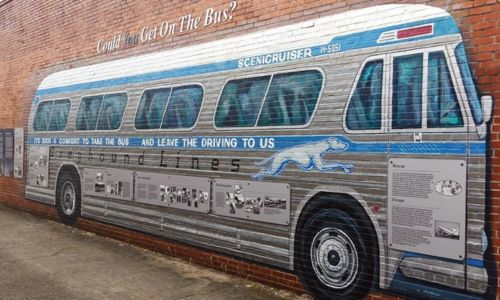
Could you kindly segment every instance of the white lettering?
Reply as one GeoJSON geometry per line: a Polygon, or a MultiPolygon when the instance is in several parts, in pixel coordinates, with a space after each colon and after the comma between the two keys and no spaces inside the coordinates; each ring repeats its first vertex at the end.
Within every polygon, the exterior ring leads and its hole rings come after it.
{"type": "Polygon", "coordinates": [[[208,8],[206,11],[205,15],[205,19],[204,26],[206,26],[211,25],[214,20],[213,13],[214,13],[214,9],[212,8],[208,8]]]}
{"type": "Polygon", "coordinates": [[[127,138],[118,138],[118,145],[121,146],[128,146],[129,144],[129,139],[127,138]]]}
{"type": "Polygon", "coordinates": [[[147,41],[147,39],[146,30],[147,32],[149,28],[146,26],[142,28],[140,36],[141,42],[143,42],[143,43],[147,41]]]}
{"type": "Polygon", "coordinates": [[[197,148],[197,139],[195,138],[183,138],[183,147],[197,148]]]}
{"type": "Polygon", "coordinates": [[[272,61],[272,56],[270,55],[266,55],[265,62],[266,64],[270,64],[272,61]]]}
{"type": "Polygon", "coordinates": [[[304,56],[306,58],[312,57],[312,50],[311,48],[307,48],[303,51],[305,51],[304,56]]]}
{"type": "Polygon", "coordinates": [[[201,141],[201,146],[204,148],[237,148],[238,144],[238,142],[236,138],[203,138],[201,141]]]}
{"type": "Polygon", "coordinates": [[[104,139],[102,138],[91,138],[91,141],[93,145],[103,145],[104,143],[104,139]]]}
{"type": "Polygon", "coordinates": [[[105,141],[106,145],[113,146],[115,145],[115,139],[113,138],[106,138],[105,141]]]}
{"type": "Polygon", "coordinates": [[[59,143],[57,144],[64,145],[78,145],[80,142],[79,138],[59,138],[59,143]]]}
{"type": "Polygon", "coordinates": [[[287,51],[269,54],[257,56],[243,58],[238,60],[238,68],[250,67],[269,64],[280,63],[293,60],[302,59],[313,57],[312,50],[311,48],[305,48],[301,49],[298,49],[287,51]]]}
{"type": "Polygon", "coordinates": [[[160,34],[159,32],[160,37],[164,37],[168,35],[172,35],[175,33],[176,25],[175,23],[170,23],[166,21],[165,21],[161,23],[160,30],[160,34]]]}
{"type": "Polygon", "coordinates": [[[154,139],[150,138],[144,138],[143,140],[142,138],[141,146],[147,147],[151,147],[154,146],[154,139]]]}
{"type": "Polygon", "coordinates": [[[101,51],[101,44],[103,41],[104,40],[99,40],[97,44],[97,53],[99,53],[100,55],[101,51]]]}
{"type": "Polygon", "coordinates": [[[118,34],[114,36],[112,40],[107,41],[101,40],[98,41],[97,46],[97,53],[102,53],[111,52],[116,50],[120,48],[121,38],[121,34],[118,34]]]}

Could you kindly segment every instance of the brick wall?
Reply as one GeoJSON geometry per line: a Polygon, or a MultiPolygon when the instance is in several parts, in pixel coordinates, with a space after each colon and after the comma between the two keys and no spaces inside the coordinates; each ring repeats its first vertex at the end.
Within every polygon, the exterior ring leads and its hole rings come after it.
{"type": "MultiPolygon", "coordinates": [[[[342,11],[397,1],[338,0],[239,0],[231,21],[169,36],[155,41],[104,54],[96,54],[97,40],[112,38],[114,34],[125,31],[136,31],[144,25],[161,23],[166,20],[171,22],[186,14],[199,14],[210,6],[216,9],[227,8],[230,2],[226,0],[176,1],[163,1],[159,0],[143,1],[133,0],[125,1],[27,1],[13,0],[0,3],[1,40],[0,48],[0,127],[25,127],[32,95],[37,85],[46,74],[59,70],[103,61],[203,42],[314,18],[342,11]]],[[[492,95],[497,101],[490,138],[488,215],[492,265],[500,272],[500,172],[500,72],[500,4],[495,0],[454,1],[450,0],[418,1],[398,1],[398,3],[420,3],[444,8],[452,14],[460,27],[479,87],[483,93],[492,95]]],[[[111,226],[85,220],[79,223],[82,228],[132,242],[148,248],[194,260],[198,263],[221,269],[257,280],[298,291],[302,289],[295,276],[279,271],[188,247],[169,243],[159,239],[111,226]]],[[[55,210],[23,199],[24,191],[24,181],[0,177],[0,202],[13,206],[55,218],[55,210]]],[[[500,294],[500,282],[492,282],[493,290],[500,294]]],[[[376,293],[371,298],[388,298],[386,294],[376,293]]]]}

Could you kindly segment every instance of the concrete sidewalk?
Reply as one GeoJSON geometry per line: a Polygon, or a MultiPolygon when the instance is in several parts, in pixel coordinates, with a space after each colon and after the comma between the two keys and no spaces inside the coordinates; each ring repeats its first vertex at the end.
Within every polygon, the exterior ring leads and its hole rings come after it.
{"type": "Polygon", "coordinates": [[[0,204],[0,299],[190,299],[311,299],[306,296],[299,296],[236,277],[167,257],[73,228],[45,219],[7,208],[0,204]]]}

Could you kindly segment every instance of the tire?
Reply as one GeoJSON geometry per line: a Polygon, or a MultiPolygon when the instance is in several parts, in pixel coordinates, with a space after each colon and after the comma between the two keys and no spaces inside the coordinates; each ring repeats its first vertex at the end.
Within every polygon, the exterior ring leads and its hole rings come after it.
{"type": "Polygon", "coordinates": [[[75,171],[63,171],[59,178],[57,182],[56,197],[56,207],[60,218],[63,223],[69,225],[73,225],[76,221],[80,215],[81,209],[81,190],[79,176],[75,171]]]}
{"type": "MultiPolygon", "coordinates": [[[[373,249],[369,250],[370,241],[364,239],[356,220],[342,210],[329,208],[320,210],[305,221],[299,236],[298,248],[296,254],[298,258],[297,263],[297,269],[299,277],[307,290],[317,299],[362,299],[372,286],[376,260],[373,254],[373,249]]],[[[367,232],[371,231],[363,228],[367,232]]]]}

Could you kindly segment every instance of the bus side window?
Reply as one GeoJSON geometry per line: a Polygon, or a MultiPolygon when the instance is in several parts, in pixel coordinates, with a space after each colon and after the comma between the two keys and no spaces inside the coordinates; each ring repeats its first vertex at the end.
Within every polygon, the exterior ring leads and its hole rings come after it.
{"type": "Polygon", "coordinates": [[[392,99],[393,103],[392,110],[392,129],[417,128],[422,128],[422,97],[423,63],[423,54],[415,54],[413,55],[402,56],[394,58],[393,71],[393,92],[392,99]]]}
{"type": "Polygon", "coordinates": [[[171,88],[159,88],[161,89],[148,90],[144,92],[141,98],[139,106],[136,113],[135,122],[135,129],[159,129],[160,127],[164,110],[171,92],[171,88]]]}
{"type": "Polygon", "coordinates": [[[483,114],[481,105],[475,85],[473,80],[472,75],[467,59],[463,43],[460,43],[455,50],[455,54],[460,72],[467,97],[475,124],[479,125],[483,123],[483,114]]]}
{"type": "Polygon", "coordinates": [[[97,127],[97,130],[115,130],[119,128],[121,124],[123,113],[125,109],[127,102],[127,94],[122,93],[106,95],[105,94],[99,116],[97,127]]]}
{"type": "Polygon", "coordinates": [[[174,88],[170,97],[163,119],[161,127],[163,129],[189,128],[193,127],[198,117],[203,97],[203,90],[201,86],[197,85],[193,85],[189,86],[183,86],[174,88]]]}
{"type": "Polygon", "coordinates": [[[52,111],[48,127],[48,131],[63,131],[66,127],[66,126],[71,105],[71,103],[69,100],[57,100],[53,102],[51,111],[52,111]]]}
{"type": "Polygon", "coordinates": [[[52,109],[53,101],[40,102],[37,108],[34,120],[33,127],[35,131],[47,131],[50,117],[52,109]]]}
{"type": "Polygon", "coordinates": [[[464,123],[463,122],[462,115],[450,74],[444,52],[440,51],[429,53],[429,58],[428,87],[427,92],[428,96],[427,113],[427,128],[446,127],[462,127],[464,123]]]}
{"type": "Polygon", "coordinates": [[[298,72],[279,74],[273,76],[258,122],[258,126],[274,126],[303,125],[309,122],[318,101],[323,81],[323,76],[319,71],[315,70],[298,72]]]}
{"type": "Polygon", "coordinates": [[[233,80],[227,82],[220,97],[215,116],[215,126],[220,127],[251,127],[255,126],[260,108],[268,86],[271,76],[261,76],[263,77],[258,77],[233,80]]]}
{"type": "Polygon", "coordinates": [[[96,128],[98,118],[102,103],[103,95],[97,96],[83,97],[80,104],[77,116],[76,125],[76,130],[95,130],[96,128]]]}
{"type": "Polygon", "coordinates": [[[381,106],[382,94],[383,72],[383,60],[376,60],[366,63],[361,74],[348,106],[346,118],[346,125],[349,130],[374,130],[381,129],[381,106]]]}

